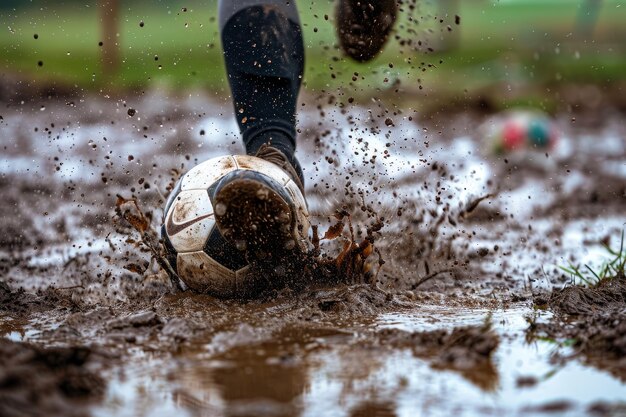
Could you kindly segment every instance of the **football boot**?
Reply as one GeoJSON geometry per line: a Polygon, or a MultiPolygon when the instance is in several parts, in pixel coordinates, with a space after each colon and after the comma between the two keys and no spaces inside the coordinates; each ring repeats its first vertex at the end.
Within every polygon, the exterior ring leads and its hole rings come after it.
{"type": "Polygon", "coordinates": [[[340,45],[346,55],[359,62],[365,62],[374,58],[382,49],[388,38],[396,19],[398,8],[396,0],[339,0],[337,5],[336,14],[337,33],[340,45]]]}
{"type": "Polygon", "coordinates": [[[214,210],[216,222],[221,234],[238,250],[245,253],[248,262],[256,261],[274,263],[284,258],[306,252],[309,247],[309,215],[302,182],[296,170],[284,153],[268,144],[263,144],[254,156],[237,156],[239,168],[219,180],[214,191],[214,210]]]}

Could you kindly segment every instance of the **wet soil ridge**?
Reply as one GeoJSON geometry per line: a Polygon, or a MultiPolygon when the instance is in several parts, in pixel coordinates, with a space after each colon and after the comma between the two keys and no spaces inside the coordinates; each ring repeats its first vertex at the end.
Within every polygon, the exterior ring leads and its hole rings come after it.
{"type": "MultiPolygon", "coordinates": [[[[554,290],[550,295],[536,295],[534,299],[535,307],[548,308],[555,313],[554,318],[546,323],[532,322],[528,332],[531,338],[541,336],[556,340],[570,340],[576,350],[576,354],[581,354],[588,361],[596,366],[607,370],[625,382],[626,379],[626,279],[622,263],[615,276],[599,276],[597,283],[591,286],[573,285],[554,290]]],[[[618,260],[624,254],[620,250],[618,260]]]]}
{"type": "Polygon", "coordinates": [[[26,292],[21,288],[13,290],[4,282],[0,282],[0,312],[7,313],[11,317],[15,318],[20,317],[27,317],[34,313],[45,312],[57,307],[68,306],[72,304],[71,300],[53,289],[38,290],[36,294],[26,292]]]}
{"type": "Polygon", "coordinates": [[[84,416],[89,415],[87,406],[102,398],[106,385],[103,379],[87,368],[92,351],[84,347],[60,348],[62,347],[45,348],[25,343],[19,343],[0,338],[0,415],[7,417],[20,416],[84,416]]]}

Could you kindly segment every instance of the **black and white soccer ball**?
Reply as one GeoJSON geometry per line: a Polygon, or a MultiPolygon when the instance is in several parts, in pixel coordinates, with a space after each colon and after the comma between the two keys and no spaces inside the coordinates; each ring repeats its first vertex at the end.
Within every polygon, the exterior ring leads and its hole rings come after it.
{"type": "Polygon", "coordinates": [[[254,280],[250,264],[246,261],[244,253],[238,250],[222,236],[216,224],[213,207],[216,186],[220,179],[235,171],[254,171],[259,175],[265,175],[283,186],[295,205],[306,227],[303,233],[308,234],[309,223],[306,203],[298,187],[282,169],[272,163],[253,156],[231,156],[210,159],[194,167],[180,178],[167,201],[164,212],[164,222],[161,229],[161,234],[167,253],[168,261],[181,280],[191,289],[223,297],[231,297],[248,291],[254,280]]]}

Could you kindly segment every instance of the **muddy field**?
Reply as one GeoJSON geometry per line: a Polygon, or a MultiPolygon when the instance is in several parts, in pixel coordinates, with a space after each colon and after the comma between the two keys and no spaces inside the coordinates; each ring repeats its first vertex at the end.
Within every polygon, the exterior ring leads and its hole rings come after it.
{"type": "MultiPolygon", "coordinates": [[[[230,101],[198,94],[176,97],[162,91],[149,91],[129,99],[95,95],[6,100],[0,110],[1,161],[0,166],[0,415],[189,416],[327,416],[626,415],[626,284],[623,275],[594,290],[571,287],[576,281],[558,266],[581,265],[599,266],[609,255],[602,243],[618,250],[626,219],[626,126],[623,114],[606,109],[602,114],[560,114],[555,117],[563,136],[554,152],[493,157],[485,153],[479,125],[492,116],[468,111],[431,119],[378,102],[370,107],[340,106],[333,100],[306,97],[299,118],[300,154],[314,224],[323,232],[334,222],[332,215],[338,208],[350,212],[358,240],[377,215],[384,223],[375,240],[385,264],[373,256],[374,283],[311,284],[302,289],[280,288],[257,299],[223,301],[205,295],[173,291],[167,277],[130,228],[115,216],[116,195],[136,199],[156,227],[161,223],[164,198],[178,174],[211,157],[241,151],[230,101]]],[[[343,238],[322,244],[325,254],[336,252],[343,238]]]]}

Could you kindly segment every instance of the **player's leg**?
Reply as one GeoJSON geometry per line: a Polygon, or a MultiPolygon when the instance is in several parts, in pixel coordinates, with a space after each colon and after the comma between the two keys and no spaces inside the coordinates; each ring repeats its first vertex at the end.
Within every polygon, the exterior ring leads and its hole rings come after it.
{"type": "Polygon", "coordinates": [[[301,169],[294,155],[296,144],[296,105],[301,83],[304,65],[304,51],[301,28],[294,0],[219,0],[219,20],[224,56],[228,78],[231,88],[235,113],[247,153],[254,156],[264,144],[269,144],[283,153],[297,172],[299,179],[303,181],[301,169]]]}
{"type": "Polygon", "coordinates": [[[247,152],[279,167],[292,179],[282,180],[280,169],[274,176],[253,164],[244,169],[229,174],[219,181],[214,191],[214,206],[217,224],[223,236],[246,254],[247,260],[270,260],[275,263],[295,249],[305,250],[307,243],[308,217],[304,195],[302,172],[294,154],[296,146],[296,106],[304,65],[304,50],[301,29],[294,0],[220,0],[220,24],[225,63],[233,99],[235,113],[247,152]]]}

